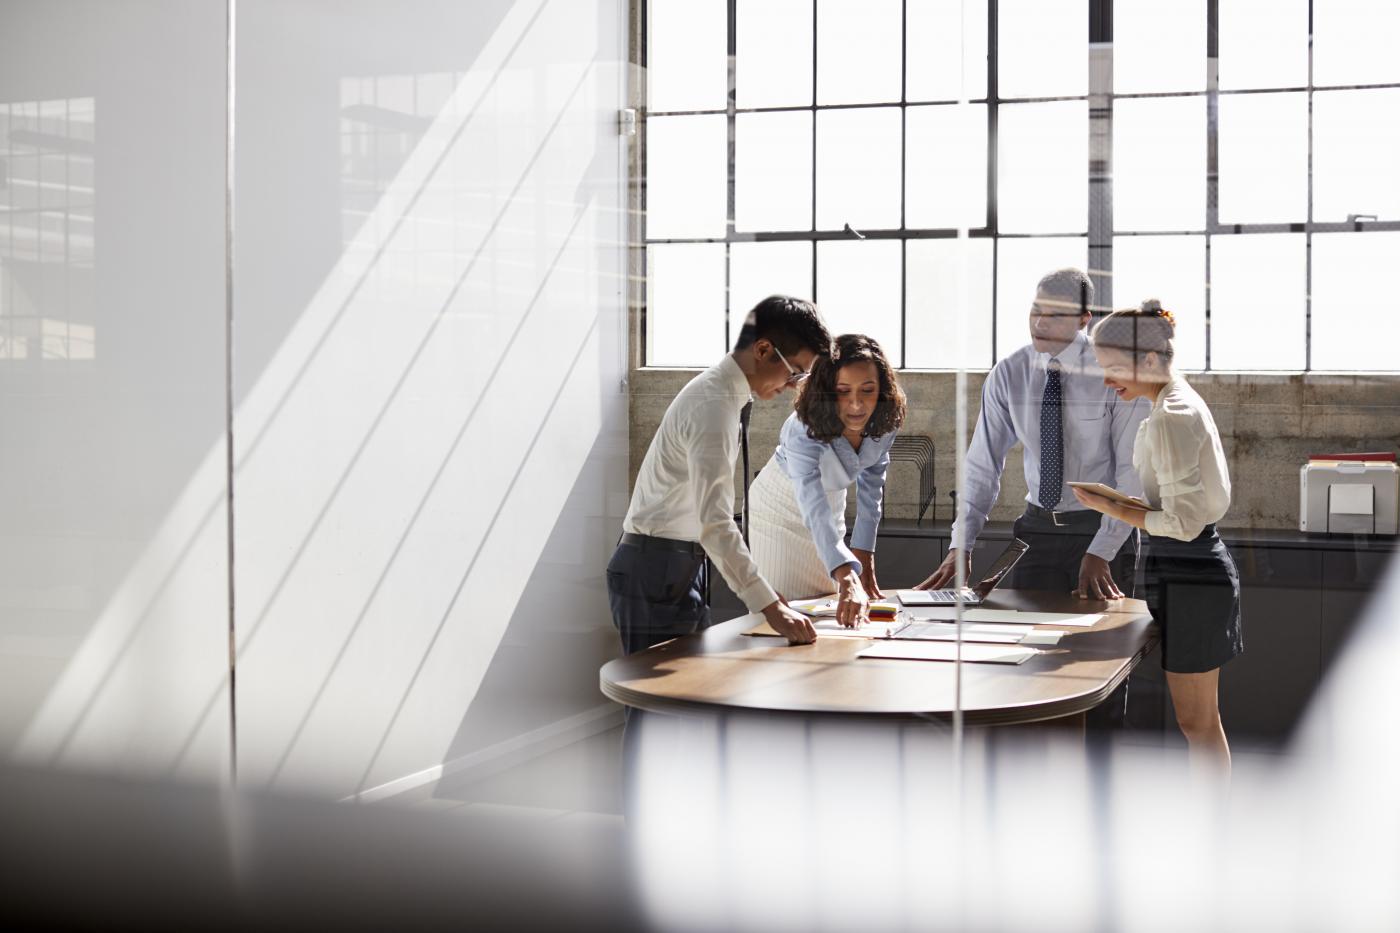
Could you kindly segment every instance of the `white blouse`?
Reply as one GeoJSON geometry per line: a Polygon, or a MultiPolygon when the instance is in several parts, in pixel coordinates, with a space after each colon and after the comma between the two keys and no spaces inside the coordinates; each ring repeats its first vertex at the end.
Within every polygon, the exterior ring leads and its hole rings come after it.
{"type": "Polygon", "coordinates": [[[1146,499],[1156,510],[1146,515],[1145,526],[1148,534],[1190,541],[1197,537],[1207,525],[1219,521],[1227,512],[1231,499],[1231,483],[1219,433],[1205,401],[1180,377],[1174,375],[1161,391],[1147,418],[1139,425],[1133,449],[1133,462],[1141,479],[1146,499]]]}

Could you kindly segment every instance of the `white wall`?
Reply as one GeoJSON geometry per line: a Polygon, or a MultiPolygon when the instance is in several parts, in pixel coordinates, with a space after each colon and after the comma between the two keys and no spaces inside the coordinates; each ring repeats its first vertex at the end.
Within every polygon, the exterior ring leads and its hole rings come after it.
{"type": "MultiPolygon", "coordinates": [[[[235,699],[240,780],[337,796],[360,793],[600,711],[595,670],[615,650],[601,575],[626,502],[622,144],[614,125],[622,88],[623,4],[572,0],[366,2],[242,0],[238,3],[233,302],[235,699]]],[[[208,126],[209,145],[166,144],[211,182],[210,211],[121,230],[127,247],[156,254],[130,281],[136,294],[170,296],[153,310],[99,316],[113,342],[130,346],[132,377],[185,420],[161,416],[105,382],[73,405],[96,423],[155,422],[183,442],[178,461],[132,445],[129,486],[168,476],[169,490],[126,529],[132,555],[91,609],[85,629],[51,652],[58,680],[28,685],[11,731],[31,754],[54,757],[92,708],[109,710],[92,761],[131,760],[138,768],[216,766],[228,719],[226,564],[177,559],[174,543],[225,544],[223,436],[223,3],[199,5],[210,41],[170,40],[174,7],[188,20],[190,4],[107,4],[115,20],[145,17],[138,44],[96,34],[118,77],[151,71],[166,93],[203,105],[203,118],[169,121],[187,135],[208,126]],[[192,343],[191,304],[175,287],[189,281],[208,291],[202,343],[192,343]],[[149,593],[172,571],[179,583],[157,608],[180,625],[152,626],[149,593]],[[140,626],[150,652],[121,651],[124,633],[140,626]],[[177,51],[201,64],[152,64],[177,51]],[[218,650],[194,651],[186,642],[192,632],[218,650]],[[132,715],[140,697],[160,701],[142,717],[132,715]],[[213,263],[189,255],[207,241],[213,263]]],[[[34,438],[19,457],[5,444],[3,487],[41,475],[51,499],[81,494],[96,510],[131,506],[90,491],[113,458],[77,426],[63,447],[36,399],[53,369],[36,366],[25,382],[5,382],[4,418],[29,421],[34,438]]],[[[6,536],[6,549],[26,554],[51,536],[41,515],[6,536]]],[[[162,164],[144,200],[193,206],[162,164]]],[[[50,546],[59,568],[81,554],[82,527],[50,546]]],[[[5,620],[4,663],[16,667],[26,631],[5,620]]],[[[5,18],[36,29],[40,4],[6,6],[5,18]]],[[[10,576],[0,588],[6,606],[35,590],[10,576]]],[[[125,127],[136,137],[164,127],[149,114],[125,127]]],[[[101,430],[113,448],[128,449],[136,432],[101,430]]],[[[62,58],[52,71],[67,78],[77,66],[62,58]]],[[[30,46],[51,52],[62,31],[30,46]]]]}
{"type": "Polygon", "coordinates": [[[240,2],[236,357],[240,401],[235,425],[240,775],[250,782],[352,795],[476,750],[453,742],[476,699],[517,733],[599,706],[595,671],[614,645],[601,584],[605,549],[620,517],[604,521],[607,483],[625,484],[620,223],[620,7],[616,2],[392,3],[240,2]],[[478,693],[532,574],[548,550],[558,570],[535,578],[532,604],[553,618],[548,637],[534,629],[537,663],[488,703],[478,693]],[[548,687],[561,666],[587,672],[563,704],[549,698],[548,687]]]}
{"type": "Polygon", "coordinates": [[[8,151],[0,199],[9,210],[0,224],[0,335],[30,334],[8,344],[0,362],[0,747],[29,760],[206,777],[227,771],[227,630],[224,453],[224,4],[208,0],[119,3],[36,0],[0,4],[0,110],[0,147],[8,151]],[[172,714],[211,694],[217,698],[201,730],[192,716],[172,714]],[[38,128],[17,113],[43,101],[48,119],[38,128]],[[70,339],[45,342],[35,334],[58,330],[70,339]],[[35,149],[47,153],[41,166],[26,161],[35,149]]]}

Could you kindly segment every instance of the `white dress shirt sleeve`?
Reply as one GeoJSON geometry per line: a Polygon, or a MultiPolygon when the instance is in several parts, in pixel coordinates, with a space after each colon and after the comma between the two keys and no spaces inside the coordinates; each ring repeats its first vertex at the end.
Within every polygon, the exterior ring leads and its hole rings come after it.
{"type": "Polygon", "coordinates": [[[1199,417],[1189,408],[1167,407],[1153,414],[1148,424],[1146,441],[1149,446],[1149,461],[1157,480],[1161,509],[1147,513],[1145,525],[1148,534],[1190,541],[1197,537],[1210,521],[1208,495],[1202,478],[1201,463],[1203,449],[1209,438],[1199,417]]]}
{"type": "Polygon", "coordinates": [[[696,510],[700,524],[700,542],[730,588],[751,612],[757,612],[776,601],[778,595],[761,576],[734,520],[734,469],[738,451],[739,424],[731,399],[715,399],[695,407],[690,413],[683,436],[689,455],[696,510]]]}
{"type": "Polygon", "coordinates": [[[997,499],[1007,454],[1018,440],[1012,418],[1006,372],[1003,364],[999,364],[989,373],[983,388],[979,418],[965,460],[965,491],[959,502],[958,512],[952,529],[950,547],[967,551],[973,547],[997,499]]]}
{"type": "MultiPolygon", "coordinates": [[[[1144,493],[1142,483],[1133,463],[1133,449],[1138,427],[1151,410],[1147,400],[1139,398],[1128,404],[1118,399],[1113,402],[1109,416],[1111,420],[1110,434],[1114,459],[1114,488],[1128,495],[1141,497],[1144,493]]],[[[1104,515],[1097,533],[1086,551],[1107,561],[1113,560],[1132,531],[1131,525],[1104,515]]]]}

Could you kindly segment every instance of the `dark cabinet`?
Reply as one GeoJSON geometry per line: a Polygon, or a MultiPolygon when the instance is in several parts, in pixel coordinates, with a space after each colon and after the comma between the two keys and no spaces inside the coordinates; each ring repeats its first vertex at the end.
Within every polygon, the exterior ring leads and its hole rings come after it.
{"type": "Polygon", "coordinates": [[[1320,674],[1325,677],[1334,659],[1346,645],[1367,608],[1370,597],[1377,583],[1384,578],[1394,555],[1388,552],[1353,550],[1340,550],[1323,554],[1323,576],[1327,590],[1322,606],[1322,623],[1320,629],[1320,674]]]}
{"type": "Polygon", "coordinates": [[[1276,741],[1285,739],[1302,714],[1316,686],[1319,672],[1318,641],[1322,623],[1323,583],[1322,552],[1315,550],[1230,546],[1240,574],[1244,653],[1224,666],[1220,675],[1220,708],[1226,732],[1232,739],[1276,741]]]}

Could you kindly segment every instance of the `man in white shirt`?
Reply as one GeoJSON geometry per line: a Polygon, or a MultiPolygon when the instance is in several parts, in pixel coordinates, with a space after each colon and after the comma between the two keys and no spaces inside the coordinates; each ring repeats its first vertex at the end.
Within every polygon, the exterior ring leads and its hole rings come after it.
{"type": "Polygon", "coordinates": [[[754,395],[767,401],[802,382],[817,357],[831,353],[831,337],[813,304],[800,299],[775,295],[760,302],[750,313],[731,353],[689,382],[669,405],[641,466],[619,543],[606,571],[613,618],[627,654],[709,626],[711,617],[704,599],[704,564],[707,555],[750,612],[761,612],[771,627],[794,644],[812,643],[817,635],[809,619],[786,606],[757,570],[733,516],[735,463],[740,449],[740,432],[754,395]]]}
{"type": "Polygon", "coordinates": [[[1137,428],[1150,409],[1142,400],[1123,402],[1104,385],[1084,329],[1089,322],[1094,287],[1086,274],[1079,269],[1060,269],[1041,279],[1029,315],[1030,343],[996,364],[983,386],[981,413],[965,462],[966,484],[947,557],[920,587],[937,588],[951,585],[961,559],[965,575],[970,572],[970,554],[997,498],[1007,453],[1019,441],[1024,447],[1024,473],[1028,489],[1025,512],[1016,522],[1013,533],[1031,546],[1004,585],[1015,588],[1072,591],[1085,598],[1112,599],[1131,594],[1139,547],[1137,531],[1126,524],[1084,508],[1070,492],[1068,481],[1102,482],[1134,496],[1143,493],[1131,456],[1137,428]]]}

